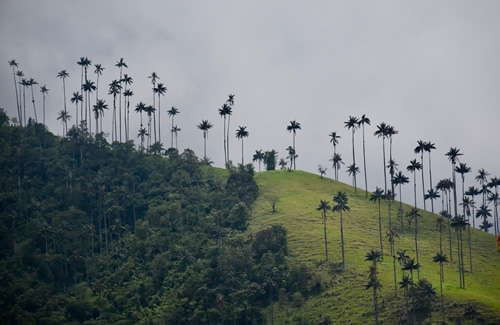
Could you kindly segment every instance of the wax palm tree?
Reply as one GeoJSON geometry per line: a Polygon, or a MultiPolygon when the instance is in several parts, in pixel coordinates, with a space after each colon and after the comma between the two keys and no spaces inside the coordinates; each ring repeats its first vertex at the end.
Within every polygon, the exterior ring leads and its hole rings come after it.
{"type": "Polygon", "coordinates": [[[440,253],[444,252],[443,251],[442,238],[442,233],[445,227],[445,218],[442,216],[440,215],[436,217],[436,227],[439,233],[440,247],[440,253]]]}
{"type": "Polygon", "coordinates": [[[444,281],[444,272],[443,263],[449,262],[448,261],[447,256],[442,254],[442,252],[438,252],[433,258],[434,263],[440,263],[440,278],[441,298],[441,305],[443,320],[443,324],[445,321],[445,314],[444,303],[443,288],[442,284],[444,281]]]}
{"type": "Polygon", "coordinates": [[[158,96],[158,112],[159,120],[158,127],[159,141],[162,142],[161,137],[161,106],[160,97],[165,95],[166,91],[167,91],[167,87],[165,87],[163,83],[158,83],[156,87],[154,89],[153,87],[153,92],[157,94],[158,96]]]}
{"type": "Polygon", "coordinates": [[[122,114],[121,98],[122,92],[121,90],[125,87],[121,86],[123,81],[122,74],[123,67],[128,68],[128,67],[123,58],[119,58],[121,59],[114,65],[120,69],[120,75],[118,80],[120,85],[119,92],[118,90],[119,100],[119,122],[120,120],[119,127],[119,133],[120,131],[119,141],[122,142],[122,122],[121,124],[122,119],[121,112],[122,114]]]}
{"type": "Polygon", "coordinates": [[[228,167],[227,148],[226,128],[226,124],[228,113],[231,109],[230,106],[225,103],[221,107],[218,111],[220,116],[224,118],[224,132],[223,136],[224,144],[224,159],[225,163],[224,163],[226,168],[228,167]]]}
{"type": "Polygon", "coordinates": [[[19,110],[18,114],[20,114],[20,117],[19,115],[20,121],[19,121],[21,128],[24,124],[25,127],[25,123],[22,122],[26,119],[25,118],[23,111],[23,102],[21,97],[22,92],[24,94],[22,91],[23,82],[24,78],[23,79],[24,75],[23,71],[19,70],[17,72],[16,70],[16,75],[18,78],[19,92],[18,90],[19,96],[19,110]]]}
{"type": "Polygon", "coordinates": [[[43,99],[43,123],[45,126],[45,97],[48,93],[49,89],[45,86],[47,85],[44,85],[40,87],[40,92],[42,93],[43,99]]]}
{"type": "Polygon", "coordinates": [[[487,187],[487,178],[490,174],[485,170],[482,168],[478,170],[478,175],[474,178],[480,183],[481,187],[481,192],[483,197],[483,201],[482,204],[485,205],[486,205],[487,194],[488,194],[487,187]]]}
{"type": "Polygon", "coordinates": [[[487,199],[488,203],[493,203],[494,210],[493,213],[493,221],[495,236],[498,237],[498,205],[500,201],[499,194],[497,193],[490,193],[487,199]]]}
{"type": "Polygon", "coordinates": [[[399,264],[403,271],[403,276],[405,273],[403,269],[403,265],[409,261],[411,257],[406,254],[407,250],[403,250],[401,249],[397,251],[396,255],[397,255],[396,259],[397,259],[399,264]]]}
{"type": "MultiPolygon", "coordinates": [[[[419,263],[419,259],[418,240],[418,218],[422,216],[420,214],[418,208],[412,208],[410,212],[407,213],[407,217],[411,218],[411,219],[415,220],[415,233],[414,231],[415,237],[415,243],[416,259],[418,265],[419,263]]],[[[417,278],[419,281],[419,269],[417,269],[417,278]]],[[[413,280],[413,276],[412,274],[412,278],[413,280]]]]}
{"type": "Polygon", "coordinates": [[[337,140],[341,138],[338,134],[337,136],[337,132],[332,132],[329,134],[330,138],[330,142],[331,142],[333,146],[334,154],[335,156],[336,150],[336,145],[340,142],[337,140]]]}
{"type": "Polygon", "coordinates": [[[124,130],[125,140],[128,141],[129,139],[128,131],[129,129],[129,105],[127,104],[127,100],[129,97],[130,92],[127,88],[127,86],[130,86],[133,82],[133,78],[128,75],[129,74],[124,74],[122,80],[121,78],[121,82],[125,85],[123,86],[124,92],[123,90],[124,100],[124,119],[123,117],[124,125],[124,130]]]}
{"type": "Polygon", "coordinates": [[[353,157],[353,161],[352,165],[356,166],[355,155],[355,148],[354,143],[355,143],[354,139],[355,135],[355,131],[359,126],[359,120],[357,117],[349,116],[349,117],[348,121],[344,122],[344,127],[348,128],[348,130],[351,130],[352,134],[352,141],[353,157]]]}
{"type": "Polygon", "coordinates": [[[350,164],[352,165],[347,166],[347,171],[346,171],[349,175],[353,177],[353,185],[355,189],[355,192],[357,192],[356,176],[359,172],[360,173],[359,167],[358,167],[354,164],[350,164]]]}
{"type": "Polygon", "coordinates": [[[468,224],[467,228],[468,232],[468,239],[470,267],[470,271],[472,274],[472,250],[471,245],[470,224],[470,217],[473,216],[472,211],[474,208],[474,204],[473,200],[469,197],[468,196],[464,196],[463,200],[461,205],[463,206],[464,216],[467,216],[467,220],[468,224]]]}
{"type": "Polygon", "coordinates": [[[179,114],[179,110],[174,106],[172,106],[170,110],[167,111],[169,117],[171,117],[172,124],[171,135],[171,147],[173,147],[173,143],[174,129],[174,119],[177,114],[179,114]]]}
{"type": "Polygon", "coordinates": [[[176,145],[175,149],[178,150],[178,132],[182,131],[181,130],[181,128],[179,128],[176,124],[172,129],[172,135],[176,134],[175,135],[175,141],[176,145]]]}
{"type": "Polygon", "coordinates": [[[76,105],[75,115],[76,117],[76,125],[78,125],[78,103],[82,101],[83,101],[83,96],[78,92],[74,92],[73,95],[74,96],[70,99],[71,103],[75,103],[76,105]]]}
{"type": "Polygon", "coordinates": [[[141,126],[141,127],[137,136],[141,138],[141,145],[140,147],[141,153],[144,149],[144,138],[150,135],[147,132],[146,128],[145,128],[141,126]]]}
{"type": "Polygon", "coordinates": [[[86,110],[85,115],[85,119],[89,126],[90,134],[92,131],[91,124],[91,120],[92,120],[90,111],[91,107],[90,100],[90,95],[96,88],[95,83],[87,79],[82,87],[82,91],[84,91],[86,95],[84,98],[86,104],[85,105],[86,110]],[[87,106],[88,108],[89,113],[87,119],[87,106]]]}
{"type": "Polygon", "coordinates": [[[23,87],[23,112],[24,124],[26,127],[26,115],[27,117],[26,110],[26,97],[25,92],[26,94],[26,88],[30,87],[29,80],[24,78],[23,78],[20,83],[23,87]]]}
{"type": "Polygon", "coordinates": [[[155,111],[155,109],[153,106],[149,105],[147,105],[144,109],[144,113],[145,111],[148,117],[148,141],[147,146],[149,147],[151,144],[151,132],[152,126],[151,128],[152,117],[155,111]]]}
{"type": "Polygon", "coordinates": [[[439,212],[439,214],[440,216],[447,219],[448,223],[448,236],[449,240],[450,256],[452,262],[452,246],[451,227],[451,221],[452,217],[450,213],[446,210],[443,210],[439,212]]]}
{"type": "MultiPolygon", "coordinates": [[[[66,103],[65,86],[65,80],[68,76],[69,78],[69,73],[66,72],[66,70],[61,70],[57,75],[61,80],[62,78],[63,83],[63,87],[64,103],[64,111],[67,112],[66,107],[66,103]]],[[[77,112],[76,114],[78,114],[77,112]]]]}
{"type": "MultiPolygon", "coordinates": [[[[108,106],[105,102],[105,100],[99,99],[95,105],[93,107],[94,116],[96,121],[96,134],[100,133],[99,132],[99,127],[98,129],[99,123],[98,125],[99,119],[100,117],[101,119],[104,115],[104,110],[108,110],[108,106]]],[[[102,133],[102,128],[101,131],[102,133]]]]}
{"type": "Polygon", "coordinates": [[[233,94],[229,94],[226,103],[228,106],[227,114],[228,118],[227,123],[227,135],[226,133],[227,141],[227,160],[229,164],[230,162],[230,147],[229,143],[230,135],[229,137],[230,131],[230,122],[232,114],[232,109],[234,105],[234,99],[235,95],[233,94]]]}
{"type": "Polygon", "coordinates": [[[400,202],[399,213],[401,224],[401,232],[405,231],[404,230],[403,221],[403,217],[402,196],[402,185],[409,183],[409,178],[404,175],[400,170],[392,179],[392,184],[398,186],[399,186],[399,196],[400,194],[399,200],[400,202]]]}
{"type": "Polygon", "coordinates": [[[439,198],[440,197],[439,193],[436,189],[432,188],[430,188],[427,192],[424,197],[425,200],[431,200],[431,210],[433,214],[434,212],[434,207],[433,202],[434,200],[439,198]]]}
{"type": "Polygon", "coordinates": [[[10,67],[12,67],[13,76],[14,80],[15,91],[16,95],[16,107],[18,111],[18,116],[22,127],[21,118],[22,118],[19,100],[18,92],[17,88],[16,73],[15,69],[19,67],[19,65],[14,58],[8,62],[10,67]]]}
{"type": "Polygon", "coordinates": [[[425,194],[425,190],[424,171],[424,166],[423,157],[425,150],[426,146],[426,142],[422,141],[423,140],[419,140],[417,141],[418,145],[417,145],[414,150],[415,154],[420,154],[422,169],[421,168],[422,174],[422,190],[424,210],[426,210],[425,194]]]}
{"type": "Polygon", "coordinates": [[[379,125],[377,125],[377,131],[374,132],[374,135],[378,137],[382,137],[383,145],[383,162],[384,178],[385,192],[387,192],[387,184],[386,169],[385,140],[388,136],[388,125],[384,122],[383,122],[379,125]]]}
{"type": "Polygon", "coordinates": [[[431,151],[436,149],[435,143],[433,143],[429,141],[424,143],[424,151],[428,153],[428,158],[429,168],[428,166],[429,171],[430,183],[430,188],[433,188],[432,176],[431,157],[431,151]]]}
{"type": "Polygon", "coordinates": [[[326,225],[327,219],[327,211],[331,209],[331,208],[328,201],[324,200],[320,200],[320,205],[315,209],[322,212],[322,218],[324,226],[324,234],[325,246],[325,250],[326,262],[328,262],[328,254],[327,235],[326,225]]]}
{"type": "Polygon", "coordinates": [[[416,259],[410,258],[403,264],[402,270],[405,271],[410,271],[411,280],[413,281],[413,271],[416,270],[418,271],[420,268],[421,267],[419,263],[414,260],[416,259]]]}
{"type": "Polygon", "coordinates": [[[387,128],[387,135],[389,139],[390,143],[390,152],[389,159],[391,160],[393,159],[392,152],[392,137],[395,135],[399,134],[399,131],[395,129],[395,127],[391,125],[388,125],[387,128]]]}
{"type": "Polygon", "coordinates": [[[338,181],[338,171],[340,170],[341,164],[345,164],[344,163],[342,160],[341,154],[339,153],[335,153],[331,159],[329,160],[332,161],[333,167],[335,171],[335,180],[338,181]]]}
{"type": "MultiPolygon", "coordinates": [[[[209,130],[214,126],[206,120],[202,120],[202,122],[196,126],[201,130],[203,131],[204,145],[204,158],[206,158],[206,138],[207,140],[209,130]]],[[[260,165],[259,167],[259,172],[260,170],[260,165]]]]}
{"type": "Polygon", "coordinates": [[[381,283],[378,281],[377,274],[378,273],[377,268],[377,261],[380,261],[381,257],[381,252],[373,249],[368,253],[367,253],[365,257],[365,261],[373,262],[373,264],[370,268],[369,281],[365,287],[365,289],[373,289],[374,308],[375,320],[375,324],[379,325],[378,316],[377,290],[380,290],[382,287],[381,283]]]}
{"type": "Polygon", "coordinates": [[[473,228],[475,228],[475,196],[477,196],[481,194],[480,190],[476,187],[472,186],[471,185],[465,193],[467,195],[472,197],[472,220],[473,228]]]}
{"type": "Polygon", "coordinates": [[[394,194],[395,192],[394,186],[396,185],[393,181],[395,173],[398,168],[397,167],[398,165],[395,160],[391,159],[390,159],[387,166],[386,166],[389,170],[391,182],[391,190],[394,194]]]}
{"type": "Polygon", "coordinates": [[[488,230],[494,225],[487,220],[488,219],[483,219],[483,222],[480,224],[479,229],[485,232],[486,232],[490,231],[488,230]]]}
{"type": "Polygon", "coordinates": [[[500,185],[500,178],[495,177],[491,178],[487,185],[488,188],[494,188],[494,193],[489,193],[492,198],[491,201],[489,196],[488,199],[489,202],[493,202],[494,206],[494,212],[495,234],[497,237],[500,233],[500,223],[498,211],[498,203],[494,203],[498,201],[499,194],[498,192],[498,188],[500,185]]]}
{"type": "MultiPolygon", "coordinates": [[[[155,94],[154,90],[156,87],[156,83],[159,78],[160,80],[160,77],[154,72],[152,72],[150,76],[147,77],[151,79],[153,94],[153,105],[154,111],[156,110],[155,99],[155,94]]],[[[154,127],[155,133],[154,137],[156,140],[156,119],[154,119],[155,126],[154,127]]],[[[173,147],[173,143],[172,141],[172,145],[173,147]]],[[[173,129],[173,124],[172,127],[173,129]]]]}
{"type": "MultiPolygon", "coordinates": [[[[81,57],[77,64],[81,66],[81,84],[80,89],[83,89],[84,79],[84,71],[85,73],[85,80],[87,80],[87,68],[91,63],[91,61],[86,57],[81,57]]],[[[80,115],[81,113],[80,119],[83,120],[83,101],[81,104],[80,111],[80,115]]]]}
{"type": "Polygon", "coordinates": [[[340,216],[341,224],[341,234],[342,254],[342,267],[345,268],[344,247],[343,223],[343,212],[347,212],[350,211],[350,207],[346,204],[348,204],[348,199],[346,193],[339,190],[337,194],[333,199],[336,204],[337,205],[333,206],[332,211],[337,212],[339,212],[340,216]]]}
{"type": "Polygon", "coordinates": [[[71,116],[66,112],[68,111],[61,110],[59,113],[57,120],[61,120],[63,127],[63,131],[62,136],[65,137],[67,132],[67,121],[71,119],[71,116]]]}
{"type": "Polygon", "coordinates": [[[397,296],[397,289],[396,270],[396,257],[394,253],[393,253],[395,250],[394,246],[396,238],[399,238],[399,235],[396,229],[392,228],[390,230],[386,232],[386,237],[387,237],[390,244],[391,250],[391,254],[393,258],[394,281],[395,289],[395,296],[397,296]]]}
{"type": "Polygon", "coordinates": [[[108,94],[113,95],[113,105],[112,126],[112,131],[111,129],[112,137],[112,142],[117,141],[118,141],[117,132],[117,125],[116,118],[117,120],[116,111],[116,97],[121,91],[121,85],[119,81],[117,80],[113,80],[109,85],[109,90],[108,94]]]}
{"type": "MultiPolygon", "coordinates": [[[[337,136],[337,132],[332,132],[329,134],[330,138],[330,142],[332,143],[333,147],[333,152],[334,150],[333,157],[334,157],[337,155],[336,150],[336,145],[340,142],[337,140],[341,138],[338,134],[337,136]]],[[[335,163],[333,166],[334,170],[335,178],[337,181],[337,171],[335,163]]],[[[333,158],[329,160],[333,162],[333,158]]]]}
{"type": "Polygon", "coordinates": [[[413,287],[413,280],[408,277],[409,276],[403,275],[402,281],[399,282],[400,286],[400,288],[404,289],[405,304],[406,316],[406,323],[409,323],[409,308],[408,304],[409,296],[409,289],[412,285],[413,287]]]}
{"type": "MultiPolygon", "coordinates": [[[[293,135],[293,149],[294,153],[296,153],[295,140],[295,138],[297,130],[301,130],[301,126],[300,123],[295,120],[291,121],[290,120],[290,125],[287,126],[287,131],[291,132],[293,135]]],[[[291,164],[293,164],[295,170],[296,168],[295,156],[294,154],[293,161],[291,161],[291,164]]]]}
{"type": "Polygon", "coordinates": [[[459,265],[460,287],[465,289],[465,277],[463,257],[463,243],[462,232],[468,224],[463,215],[458,215],[453,218],[451,223],[451,227],[454,228],[457,233],[457,242],[458,248],[457,252],[459,265]]]}
{"type": "Polygon", "coordinates": [[[366,198],[368,198],[368,190],[367,179],[366,164],[365,145],[365,124],[370,125],[371,122],[369,118],[364,114],[361,117],[358,122],[358,127],[362,126],[363,140],[363,155],[364,167],[365,187],[366,198]]]}
{"type": "MultiPolygon", "coordinates": [[[[94,72],[96,75],[96,103],[99,99],[99,95],[98,93],[99,87],[99,78],[102,74],[104,69],[106,69],[100,64],[94,64],[95,69],[94,72]]],[[[102,133],[102,130],[101,131],[102,133]]]]}
{"type": "Polygon", "coordinates": [[[246,130],[246,126],[239,126],[239,127],[236,132],[236,138],[241,139],[242,143],[242,165],[244,165],[244,152],[243,139],[249,136],[249,132],[246,130]]]}
{"type": "MultiPolygon", "coordinates": [[[[382,236],[381,215],[381,201],[384,197],[384,191],[378,187],[376,187],[376,189],[372,194],[370,197],[370,201],[379,203],[378,204],[379,224],[379,228],[380,246],[380,250],[383,260],[383,253],[382,236]]],[[[392,254],[392,246],[391,248],[391,256],[392,254]]]]}
{"type": "Polygon", "coordinates": [[[126,106],[126,111],[127,119],[125,132],[126,136],[126,140],[129,141],[130,123],[129,117],[130,115],[130,109],[129,111],[130,103],[130,96],[131,98],[134,94],[132,90],[130,89],[126,89],[123,94],[125,98],[126,106]]]}
{"type": "Polygon", "coordinates": [[[456,176],[455,172],[456,164],[460,160],[457,158],[463,154],[459,153],[460,149],[454,148],[450,148],[450,150],[444,155],[448,156],[448,158],[450,161],[452,165],[452,180],[454,185],[453,189],[454,199],[454,215],[457,216],[458,214],[457,208],[458,204],[457,202],[456,187],[457,182],[456,181],[456,176]]]}
{"type": "Polygon", "coordinates": [[[141,129],[143,126],[143,121],[142,114],[145,110],[146,106],[146,104],[141,101],[137,104],[136,105],[135,112],[136,112],[140,113],[141,129]]]}
{"type": "Polygon", "coordinates": [[[259,173],[261,170],[261,163],[264,159],[264,154],[262,150],[256,150],[254,155],[253,156],[253,162],[258,161],[259,167],[259,173]]]}
{"type": "MultiPolygon", "coordinates": [[[[460,174],[462,179],[462,201],[464,200],[465,194],[465,174],[471,172],[471,168],[467,166],[468,165],[464,163],[460,163],[457,167],[456,165],[455,172],[456,172],[460,174]]],[[[463,214],[465,215],[465,209],[463,214]]]]}

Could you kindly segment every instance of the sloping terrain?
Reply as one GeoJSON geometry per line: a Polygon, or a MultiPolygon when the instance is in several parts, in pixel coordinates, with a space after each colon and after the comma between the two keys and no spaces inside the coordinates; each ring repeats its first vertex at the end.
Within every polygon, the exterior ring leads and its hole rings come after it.
{"type": "MultiPolygon", "coordinates": [[[[309,296],[302,308],[293,308],[290,303],[284,302],[277,304],[277,324],[292,321],[296,323],[308,320],[318,321],[327,314],[337,323],[374,323],[372,290],[365,290],[370,263],[365,261],[365,255],[372,249],[380,249],[378,218],[378,204],[365,198],[365,191],[358,188],[356,193],[351,186],[312,174],[300,171],[277,170],[258,173],[254,176],[260,188],[259,196],[254,205],[253,216],[249,230],[254,233],[272,224],[282,224],[288,231],[290,254],[313,267],[322,276],[327,288],[321,295],[309,296]],[[339,191],[346,192],[349,202],[350,212],[344,213],[345,270],[341,272],[340,218],[338,213],[328,211],[327,232],[330,264],[322,263],[325,259],[323,224],[320,211],[316,210],[321,200],[330,201],[330,207],[335,204],[331,198],[339,191]],[[269,202],[270,195],[280,198],[274,213],[269,202]]],[[[470,269],[467,233],[463,233],[466,289],[460,289],[457,256],[457,234],[451,229],[453,261],[445,263],[443,287],[447,322],[460,322],[470,305],[477,313],[472,316],[480,323],[500,323],[500,254],[495,251],[495,237],[491,235],[471,228],[472,260],[472,274],[470,269]]],[[[384,260],[379,265],[379,280],[383,286],[379,295],[379,316],[382,323],[390,324],[398,322],[403,316],[404,306],[403,289],[398,288],[395,296],[393,261],[390,251],[390,246],[385,234],[388,229],[388,201],[382,201],[382,228],[384,260]]],[[[441,319],[439,263],[434,263],[432,259],[439,250],[439,234],[436,228],[436,214],[420,210],[418,242],[419,249],[420,279],[425,278],[431,282],[437,293],[433,303],[433,321],[441,319]]],[[[415,258],[414,224],[409,230],[405,217],[403,233],[397,215],[399,202],[395,201],[391,207],[392,222],[401,235],[396,239],[395,250],[405,249],[410,257],[415,258]]],[[[443,232],[443,251],[450,261],[448,238],[448,224],[443,232]]],[[[402,275],[401,267],[396,261],[397,281],[401,281],[402,275]]],[[[403,204],[405,213],[411,210],[411,206],[403,204]]]]}

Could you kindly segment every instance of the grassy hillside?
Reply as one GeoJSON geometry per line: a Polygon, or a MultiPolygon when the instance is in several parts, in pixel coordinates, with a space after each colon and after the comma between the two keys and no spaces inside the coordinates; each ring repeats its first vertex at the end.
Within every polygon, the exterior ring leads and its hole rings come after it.
{"type": "MultiPolygon", "coordinates": [[[[366,199],[364,190],[358,189],[357,194],[351,186],[305,172],[280,170],[259,173],[254,177],[261,189],[253,210],[253,218],[248,231],[255,232],[273,224],[282,224],[287,228],[291,255],[312,266],[323,276],[327,288],[321,295],[309,297],[300,312],[286,303],[278,304],[276,313],[277,323],[307,319],[316,321],[326,315],[331,316],[336,323],[374,323],[372,291],[365,288],[370,263],[364,261],[365,254],[371,249],[379,249],[378,205],[366,199]],[[340,220],[339,215],[330,211],[327,228],[330,265],[321,262],[325,260],[322,214],[315,210],[321,199],[330,201],[330,206],[334,205],[332,198],[339,191],[346,191],[351,211],[344,214],[344,227],[346,270],[340,273],[337,263],[341,263],[340,220]],[[275,214],[266,198],[271,194],[280,198],[275,214]]],[[[457,258],[456,235],[452,230],[453,261],[445,264],[444,296],[448,321],[463,317],[466,308],[471,304],[478,312],[477,320],[492,323],[500,323],[500,255],[495,250],[495,239],[493,235],[471,229],[473,265],[473,274],[469,268],[469,255],[464,234],[464,242],[466,278],[466,289],[460,289],[457,258]]],[[[427,278],[436,289],[437,297],[434,304],[433,321],[441,319],[439,295],[439,264],[433,263],[432,258],[439,250],[439,234],[436,230],[436,215],[421,210],[422,217],[419,221],[419,260],[421,265],[420,278],[427,278]]],[[[391,324],[398,321],[404,308],[403,290],[398,288],[398,297],[394,297],[393,261],[391,256],[386,255],[379,268],[379,279],[383,286],[380,296],[380,319],[382,323],[391,324]]],[[[409,230],[405,219],[405,230],[395,242],[395,249],[406,249],[411,257],[415,257],[415,247],[413,229],[409,230]]],[[[388,229],[388,203],[382,202],[383,255],[390,253],[390,247],[384,232],[388,229]]],[[[444,252],[450,260],[447,226],[443,234],[444,252]]],[[[396,201],[392,208],[392,219],[398,230],[397,209],[400,203],[396,201]]],[[[397,264],[397,281],[401,281],[402,271],[397,264]]],[[[412,208],[404,205],[405,212],[412,208]]]]}

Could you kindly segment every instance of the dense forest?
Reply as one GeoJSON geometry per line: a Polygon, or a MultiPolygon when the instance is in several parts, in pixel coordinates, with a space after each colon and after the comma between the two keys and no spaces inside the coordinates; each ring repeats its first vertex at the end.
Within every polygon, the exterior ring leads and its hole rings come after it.
{"type": "Polygon", "coordinates": [[[306,295],[321,291],[321,281],[311,269],[293,260],[288,254],[286,229],[280,225],[270,226],[251,236],[244,233],[252,216],[252,206],[259,189],[253,178],[254,171],[252,165],[241,165],[228,171],[207,166],[188,149],[181,153],[171,149],[166,157],[144,153],[135,149],[132,142],[110,144],[99,134],[94,137],[84,126],[69,129],[65,138],[55,136],[42,124],[30,119],[25,127],[11,126],[7,115],[0,109],[0,244],[0,317],[3,324],[56,324],[60,323],[89,324],[97,323],[180,324],[212,323],[227,324],[261,324],[267,317],[265,310],[272,315],[274,300],[285,298],[300,305],[306,295]]]}

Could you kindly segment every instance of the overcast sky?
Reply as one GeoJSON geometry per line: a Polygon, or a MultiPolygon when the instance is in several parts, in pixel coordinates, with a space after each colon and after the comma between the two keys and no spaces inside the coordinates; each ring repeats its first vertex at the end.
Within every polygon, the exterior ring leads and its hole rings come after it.
{"type": "MultiPolygon", "coordinates": [[[[16,104],[12,72],[8,60],[16,59],[25,75],[50,89],[47,101],[47,125],[53,133],[63,132],[56,113],[63,108],[62,82],[55,75],[65,68],[71,76],[66,80],[67,98],[80,87],[80,67],[75,63],[83,56],[106,67],[100,81],[100,94],[112,108],[112,97],[106,95],[109,83],[120,76],[115,63],[123,57],[129,68],[125,71],[134,79],[131,106],[140,101],[152,104],[150,75],[154,70],[169,90],[162,100],[163,143],[169,144],[170,123],[165,110],[175,105],[180,111],[175,123],[183,130],[179,133],[179,148],[192,148],[200,158],[203,154],[202,132],[195,127],[203,118],[215,125],[209,134],[207,152],[217,167],[223,165],[223,123],[217,111],[230,94],[236,94],[230,132],[234,134],[238,125],[247,126],[250,136],[245,141],[245,162],[249,162],[256,149],[276,149],[283,158],[293,138],[285,129],[291,120],[297,120],[302,126],[296,137],[297,168],[316,173],[318,164],[328,167],[328,175],[332,178],[330,132],[335,131],[342,136],[338,149],[347,165],[352,162],[350,132],[343,127],[349,116],[367,115],[373,123],[366,128],[366,137],[369,190],[382,185],[382,140],[372,136],[377,124],[387,122],[400,132],[394,139],[394,158],[407,176],[406,165],[417,156],[412,152],[419,139],[436,143],[437,149],[433,151],[433,181],[450,176],[450,165],[444,155],[450,147],[459,147],[463,155],[460,160],[472,167],[473,173],[466,175],[469,186],[480,167],[500,177],[498,133],[500,108],[500,1],[157,1],[111,1],[5,1],[0,1],[0,106],[6,109],[11,117],[16,116],[16,104]]],[[[232,136],[231,158],[235,163],[241,161],[241,144],[232,136]]],[[[362,139],[359,130],[356,134],[356,154],[358,165],[362,168],[362,139]]],[[[139,125],[139,117],[134,115],[131,130],[135,138],[139,125]]],[[[36,93],[37,109],[41,117],[42,99],[38,87],[36,93]]],[[[340,181],[351,183],[344,166],[340,173],[340,181]]],[[[412,201],[411,186],[407,184],[403,199],[412,201]]],[[[111,113],[106,111],[105,131],[110,132],[111,113]]],[[[74,106],[68,100],[68,108],[73,115],[74,106]]],[[[365,185],[361,174],[357,185],[365,185]]],[[[26,110],[33,114],[31,104],[26,110]]]]}

